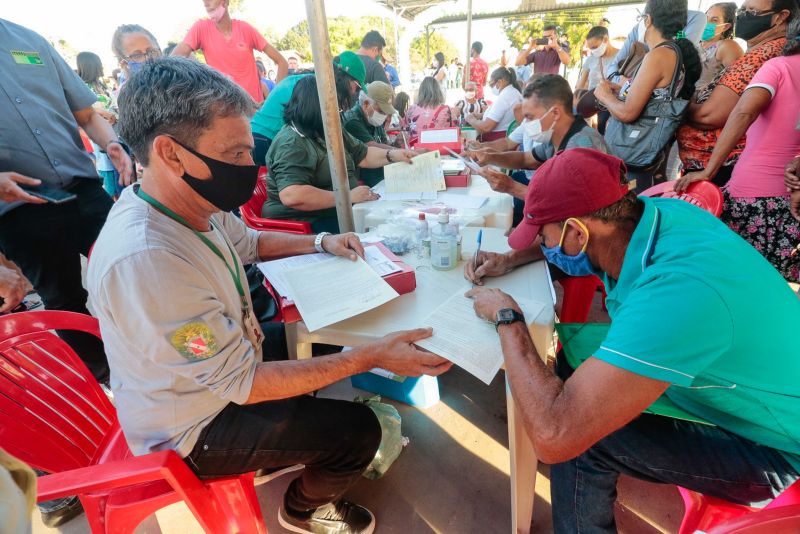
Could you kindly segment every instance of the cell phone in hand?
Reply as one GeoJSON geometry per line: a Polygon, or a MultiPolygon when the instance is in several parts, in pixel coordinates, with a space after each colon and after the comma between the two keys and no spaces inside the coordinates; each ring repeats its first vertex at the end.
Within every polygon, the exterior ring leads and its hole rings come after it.
{"type": "Polygon", "coordinates": [[[548,38],[540,38],[536,40],[536,44],[542,46],[548,45],[550,41],[548,38]]]}
{"type": "Polygon", "coordinates": [[[20,183],[20,187],[32,196],[43,199],[54,204],[62,204],[73,200],[77,198],[75,194],[64,191],[59,189],[40,186],[36,187],[21,185],[20,183]]]}

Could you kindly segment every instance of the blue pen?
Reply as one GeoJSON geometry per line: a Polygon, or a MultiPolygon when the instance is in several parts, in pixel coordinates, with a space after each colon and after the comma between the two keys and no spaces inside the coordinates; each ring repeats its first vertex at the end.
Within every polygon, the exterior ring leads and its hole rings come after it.
{"type": "MultiPolygon", "coordinates": [[[[473,268],[473,272],[476,272],[478,267],[478,258],[480,253],[482,240],[482,229],[480,229],[477,236],[477,246],[474,258],[473,268]]],[[[474,282],[473,285],[474,287],[474,282]]]]}

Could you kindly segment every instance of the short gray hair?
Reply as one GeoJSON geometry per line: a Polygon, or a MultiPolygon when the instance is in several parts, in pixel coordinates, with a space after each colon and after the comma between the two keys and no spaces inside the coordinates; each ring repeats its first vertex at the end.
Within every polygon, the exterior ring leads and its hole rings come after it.
{"type": "Polygon", "coordinates": [[[124,36],[133,33],[141,33],[149,38],[154,47],[160,51],[160,48],[157,40],[152,33],[140,25],[136,24],[126,24],[118,27],[115,31],[112,37],[112,50],[117,58],[120,60],[125,59],[126,57],[122,50],[122,40],[124,36]]]}
{"type": "Polygon", "coordinates": [[[188,146],[194,148],[199,137],[211,124],[214,118],[240,115],[251,116],[256,104],[244,90],[215,70],[187,58],[169,57],[146,62],[123,86],[118,98],[119,108],[118,132],[128,144],[142,165],[147,166],[153,140],[160,135],[169,135],[188,146]]]}

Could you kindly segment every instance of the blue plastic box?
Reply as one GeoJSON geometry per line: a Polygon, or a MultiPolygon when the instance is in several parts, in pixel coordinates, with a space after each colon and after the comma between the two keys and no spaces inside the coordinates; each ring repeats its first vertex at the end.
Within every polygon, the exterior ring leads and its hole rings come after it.
{"type": "Polygon", "coordinates": [[[425,375],[415,378],[398,376],[383,370],[376,370],[352,376],[351,381],[352,386],[420,408],[427,408],[438,403],[440,398],[437,378],[425,375]]]}

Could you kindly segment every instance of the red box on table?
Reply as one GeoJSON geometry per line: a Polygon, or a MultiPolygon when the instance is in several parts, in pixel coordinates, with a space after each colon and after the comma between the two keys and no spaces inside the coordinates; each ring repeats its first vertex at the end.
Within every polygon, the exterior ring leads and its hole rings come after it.
{"type": "MultiPolygon", "coordinates": [[[[413,267],[405,263],[381,243],[373,243],[369,244],[365,244],[365,248],[373,246],[379,248],[383,253],[387,257],[402,270],[382,277],[398,294],[402,295],[414,291],[416,287],[416,282],[415,271],[413,267]]],[[[288,324],[302,321],[302,318],[294,302],[278,294],[274,288],[270,285],[268,280],[265,279],[265,287],[279,305],[279,313],[272,321],[280,321],[288,324]]]]}

